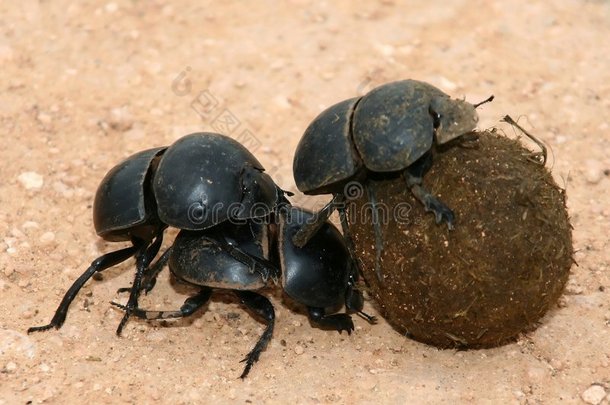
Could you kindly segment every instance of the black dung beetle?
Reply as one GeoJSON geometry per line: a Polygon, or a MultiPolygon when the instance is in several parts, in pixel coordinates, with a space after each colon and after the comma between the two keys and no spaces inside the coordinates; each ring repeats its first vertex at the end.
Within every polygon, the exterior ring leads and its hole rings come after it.
{"type": "Polygon", "coordinates": [[[316,117],[306,130],[296,149],[293,165],[293,172],[296,184],[299,190],[308,195],[333,194],[333,198],[318,214],[318,218],[295,235],[294,242],[297,246],[305,245],[318,226],[325,221],[334,209],[338,209],[344,233],[353,256],[353,248],[345,212],[345,201],[355,192],[349,188],[362,182],[365,186],[372,209],[376,240],[376,273],[381,281],[379,261],[383,247],[373,184],[366,180],[379,173],[399,173],[403,175],[407,186],[427,210],[434,213],[437,223],[446,222],[449,228],[453,227],[454,214],[450,209],[422,186],[422,178],[431,166],[433,143],[444,144],[474,129],[478,120],[475,108],[484,103],[492,100],[493,96],[483,102],[474,105],[462,100],[453,99],[432,85],[414,80],[405,80],[386,84],[372,90],[364,96],[343,101],[332,106],[316,117]]]}
{"type": "MultiPolygon", "coordinates": [[[[362,312],[363,296],[355,287],[358,277],[340,232],[330,222],[325,222],[303,248],[297,248],[292,242],[292,237],[303,224],[312,219],[313,214],[299,208],[286,206],[278,212],[279,226],[274,223],[267,224],[254,220],[243,223],[225,223],[204,231],[181,231],[171,248],[163,254],[154,267],[162,268],[168,261],[171,271],[178,280],[198,286],[200,290],[197,294],[188,298],[178,311],[149,311],[136,307],[132,313],[138,317],[149,320],[185,317],[190,315],[206,303],[214,289],[232,290],[244,305],[265,320],[267,327],[254,347],[243,360],[247,363],[240,378],[245,378],[267,345],[273,333],[275,318],[274,308],[268,299],[255,291],[268,285],[259,274],[250,272],[245,260],[236,260],[230,250],[236,247],[243,253],[267,264],[281,269],[280,283],[285,293],[295,301],[307,307],[310,322],[323,329],[352,332],[355,327],[349,313],[327,314],[327,309],[345,305],[347,311],[357,313],[373,324],[377,319],[362,312]]],[[[126,309],[123,305],[112,302],[116,306],[126,309]]]]}
{"type": "MultiPolygon", "coordinates": [[[[93,209],[94,224],[98,235],[109,241],[132,241],[133,246],[104,255],[94,261],[88,269],[69,288],[49,325],[28,328],[28,333],[61,327],[65,319],[69,306],[82,286],[96,273],[120,263],[135,255],[137,262],[136,272],[127,305],[127,311],[117,329],[119,335],[131,312],[131,308],[137,307],[137,302],[142,286],[142,276],[158,252],[162,243],[164,230],[169,226],[191,230],[204,230],[228,220],[260,219],[268,216],[282,205],[288,204],[285,194],[264,171],[263,165],[240,143],[224,135],[213,133],[195,133],[181,138],[169,147],[154,148],[137,153],[111,169],[102,181],[97,191],[93,209]]],[[[231,252],[237,259],[248,260],[251,272],[260,271],[264,278],[275,275],[267,273],[270,268],[233,248],[231,252]]],[[[144,288],[147,292],[154,285],[148,282],[144,288]]]]}

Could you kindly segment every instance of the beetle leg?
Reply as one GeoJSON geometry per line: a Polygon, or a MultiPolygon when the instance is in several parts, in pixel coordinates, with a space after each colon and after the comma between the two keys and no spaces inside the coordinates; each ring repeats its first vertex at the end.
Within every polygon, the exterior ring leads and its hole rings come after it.
{"type": "MultiPolygon", "coordinates": [[[[191,315],[205,304],[209,299],[213,290],[209,287],[202,287],[198,293],[186,299],[184,303],[178,311],[157,311],[147,310],[136,307],[131,310],[131,314],[139,318],[147,320],[154,320],[186,317],[191,315]]],[[[112,301],[111,304],[125,311],[127,310],[127,306],[112,301]]]]}
{"type": "Polygon", "coordinates": [[[325,205],[321,210],[315,213],[313,221],[307,222],[297,231],[292,240],[294,245],[300,248],[304,246],[319,229],[328,219],[334,210],[338,208],[339,205],[343,204],[344,195],[338,193],[333,196],[330,202],[325,205]]]}
{"type": "Polygon", "coordinates": [[[383,282],[381,267],[381,256],[384,249],[382,231],[378,212],[375,186],[373,182],[370,181],[366,183],[366,188],[370,205],[371,203],[372,223],[374,229],[375,239],[375,272],[380,283],[383,282]]]}
{"type": "Polygon", "coordinates": [[[143,274],[159,251],[163,240],[163,230],[161,230],[151,245],[144,249],[137,255],[136,272],[126,307],[125,313],[118,326],[116,332],[119,337],[133,309],[137,307],[137,303],[141,290],[141,282],[143,274]]]}
{"type": "Polygon", "coordinates": [[[141,289],[147,294],[153,289],[156,283],[157,278],[159,274],[167,264],[168,261],[173,249],[173,246],[168,248],[156,262],[152,266],[148,268],[143,276],[141,289]]]}
{"type": "Polygon", "coordinates": [[[346,292],[345,303],[346,308],[348,312],[354,312],[372,324],[377,323],[377,318],[362,311],[363,307],[364,299],[362,293],[357,289],[352,287],[350,284],[346,292]]]}
{"type": "Polygon", "coordinates": [[[247,363],[240,377],[242,379],[247,376],[254,363],[258,361],[261,353],[266,347],[272,336],[274,328],[275,318],[275,312],[271,303],[266,297],[251,291],[235,291],[235,292],[243,304],[267,321],[267,326],[265,330],[254,347],[241,362],[247,363]]]}
{"type": "Polygon", "coordinates": [[[413,195],[424,205],[426,212],[432,212],[435,216],[436,223],[439,224],[445,220],[449,229],[453,229],[453,223],[455,216],[452,210],[441,201],[422,186],[423,177],[432,166],[432,157],[431,153],[427,153],[410,166],[403,172],[407,184],[413,195]]]}
{"type": "Polygon", "coordinates": [[[214,242],[218,242],[218,247],[224,250],[235,259],[248,266],[252,274],[257,271],[260,273],[263,280],[266,283],[270,276],[276,282],[280,275],[280,270],[270,261],[260,257],[246,253],[229,243],[224,238],[220,238],[214,242]]]}
{"type": "Polygon", "coordinates": [[[44,331],[53,328],[60,328],[63,324],[67,315],[68,308],[82,287],[96,272],[100,272],[121,263],[142,250],[144,246],[141,242],[137,242],[133,246],[106,254],[94,260],[89,267],[72,285],[65,294],[54,315],[50,323],[43,326],[30,327],[26,333],[31,333],[37,331],[44,331]]]}
{"type": "Polygon", "coordinates": [[[335,330],[339,332],[346,331],[349,336],[354,329],[354,325],[351,316],[345,313],[326,315],[324,308],[312,307],[308,307],[309,319],[315,324],[322,329],[331,330],[335,330]]]}
{"type": "MultiPolygon", "coordinates": [[[[159,274],[166,265],[168,261],[173,247],[169,247],[155,263],[151,266],[146,269],[142,277],[141,290],[148,294],[154,287],[156,283],[156,280],[159,274]]],[[[131,287],[118,288],[117,293],[131,292],[131,287]]]]}

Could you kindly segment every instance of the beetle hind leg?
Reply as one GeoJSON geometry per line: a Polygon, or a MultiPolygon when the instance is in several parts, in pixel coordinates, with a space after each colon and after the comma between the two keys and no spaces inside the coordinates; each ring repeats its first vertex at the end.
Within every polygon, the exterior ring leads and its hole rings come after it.
{"type": "Polygon", "coordinates": [[[259,359],[261,352],[265,349],[273,334],[275,319],[275,312],[271,302],[265,297],[252,291],[235,291],[241,302],[251,310],[261,317],[267,322],[267,326],[263,333],[254,347],[241,362],[247,363],[240,377],[242,380],[246,377],[252,367],[259,359]]]}
{"type": "Polygon", "coordinates": [[[338,314],[326,315],[324,308],[308,307],[309,319],[315,324],[322,329],[331,330],[335,330],[339,332],[346,331],[349,336],[354,329],[353,321],[350,315],[343,313],[338,314]]]}
{"type": "Polygon", "coordinates": [[[431,153],[426,153],[404,171],[404,177],[408,186],[412,193],[424,206],[426,211],[434,213],[436,223],[446,222],[449,229],[453,229],[453,224],[455,216],[452,210],[441,201],[422,186],[423,177],[432,166],[432,157],[431,153]]]}

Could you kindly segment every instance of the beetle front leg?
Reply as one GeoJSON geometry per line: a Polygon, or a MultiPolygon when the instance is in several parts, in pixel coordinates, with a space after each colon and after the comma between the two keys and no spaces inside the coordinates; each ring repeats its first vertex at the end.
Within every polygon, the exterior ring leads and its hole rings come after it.
{"type": "Polygon", "coordinates": [[[314,221],[308,222],[301,227],[293,237],[292,242],[293,240],[294,245],[300,248],[306,245],[307,243],[320,228],[328,219],[334,210],[344,203],[344,196],[338,193],[333,196],[332,200],[328,203],[319,211],[314,216],[314,221]]]}
{"type": "Polygon", "coordinates": [[[315,324],[322,329],[331,330],[335,330],[339,332],[346,331],[349,336],[354,329],[354,325],[351,316],[345,313],[326,315],[324,308],[308,307],[309,319],[315,324]]]}
{"type": "Polygon", "coordinates": [[[452,210],[441,201],[422,186],[423,177],[432,166],[432,154],[428,152],[406,169],[403,173],[407,185],[412,193],[424,206],[426,211],[434,213],[436,223],[439,224],[445,220],[449,229],[452,230],[455,216],[452,210]]]}
{"type": "Polygon", "coordinates": [[[240,249],[234,246],[223,239],[219,239],[217,244],[219,248],[224,250],[235,259],[249,267],[250,273],[259,272],[261,275],[263,281],[266,282],[270,277],[276,282],[279,278],[281,273],[279,269],[270,261],[244,252],[240,249]]]}

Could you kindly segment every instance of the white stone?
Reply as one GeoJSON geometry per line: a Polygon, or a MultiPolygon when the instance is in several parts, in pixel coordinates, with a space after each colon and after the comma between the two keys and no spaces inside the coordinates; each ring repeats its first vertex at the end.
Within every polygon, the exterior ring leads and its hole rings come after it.
{"type": "Polygon", "coordinates": [[[124,132],[132,128],[134,122],[132,117],[127,108],[128,107],[121,107],[119,108],[113,108],[110,112],[108,123],[112,129],[124,132]]]}
{"type": "Polygon", "coordinates": [[[581,396],[584,401],[589,404],[595,405],[599,404],[603,400],[606,395],[605,389],[601,386],[596,384],[592,384],[588,389],[583,392],[581,396]]]}
{"type": "Polygon", "coordinates": [[[28,190],[39,190],[42,186],[44,182],[43,176],[35,172],[31,171],[21,173],[18,177],[18,180],[22,185],[24,187],[28,190]]]}

